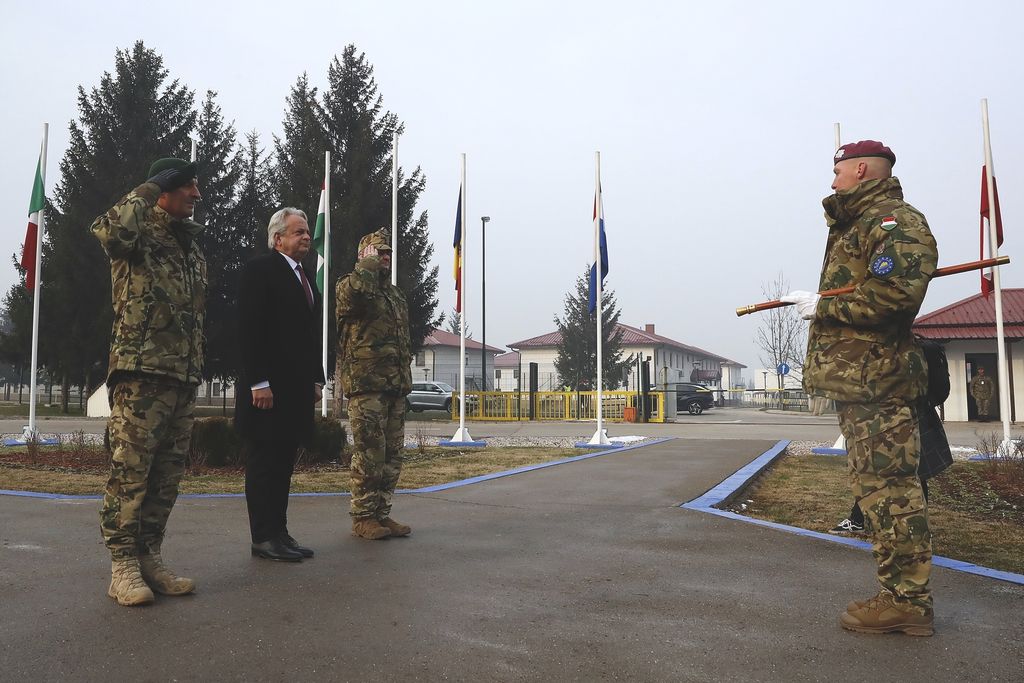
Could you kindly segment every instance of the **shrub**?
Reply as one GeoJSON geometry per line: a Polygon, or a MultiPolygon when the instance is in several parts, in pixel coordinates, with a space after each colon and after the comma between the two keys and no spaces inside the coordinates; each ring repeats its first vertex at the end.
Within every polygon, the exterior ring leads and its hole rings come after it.
{"type": "Polygon", "coordinates": [[[337,463],[347,467],[350,459],[347,454],[347,432],[337,419],[315,416],[313,433],[310,445],[303,449],[299,457],[299,462],[305,465],[312,465],[332,463],[337,463]]]}
{"type": "Polygon", "coordinates": [[[191,471],[204,466],[215,467],[231,466],[236,468],[244,463],[242,441],[235,431],[231,419],[224,417],[197,418],[194,422],[192,436],[186,465],[191,471]]]}

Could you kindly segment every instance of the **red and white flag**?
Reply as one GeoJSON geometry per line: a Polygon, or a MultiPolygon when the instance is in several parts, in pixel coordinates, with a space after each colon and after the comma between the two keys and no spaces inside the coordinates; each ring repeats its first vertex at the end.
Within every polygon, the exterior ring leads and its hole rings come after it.
{"type": "Polygon", "coordinates": [[[45,198],[43,182],[41,172],[42,156],[40,156],[36,170],[29,210],[28,224],[21,262],[21,266],[26,270],[26,288],[31,291],[35,289],[36,277],[36,261],[38,237],[38,227],[42,221],[42,212],[45,206],[45,198]]]}
{"type": "MultiPolygon", "coordinates": [[[[996,249],[1003,244],[1003,234],[996,178],[992,178],[994,199],[994,213],[989,201],[987,178],[987,169],[983,164],[982,173],[980,215],[980,258],[984,259],[988,257],[985,252],[986,235],[989,231],[985,220],[992,221],[994,216],[996,227],[996,249]]],[[[994,288],[991,268],[989,271],[981,270],[981,293],[986,299],[994,288]]]]}

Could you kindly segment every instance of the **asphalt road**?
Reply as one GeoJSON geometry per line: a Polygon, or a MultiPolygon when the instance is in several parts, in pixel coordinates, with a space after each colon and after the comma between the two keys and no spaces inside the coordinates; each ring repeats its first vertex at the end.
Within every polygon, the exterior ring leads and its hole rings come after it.
{"type": "Polygon", "coordinates": [[[290,507],[292,534],[317,550],[317,558],[297,565],[276,564],[249,557],[244,501],[239,498],[188,498],[178,502],[163,553],[170,564],[198,580],[198,594],[141,608],[120,608],[104,594],[110,571],[97,529],[97,501],[59,501],[0,496],[0,680],[209,680],[736,681],[859,680],[886,681],[1019,681],[1024,668],[1024,587],[944,569],[934,570],[938,633],[932,638],[860,635],[841,631],[836,622],[848,599],[874,594],[873,563],[868,552],[679,508],[770,447],[773,440],[684,438],[434,493],[399,495],[393,514],[415,528],[412,537],[372,543],[349,536],[344,497],[295,497],[290,507]]]}

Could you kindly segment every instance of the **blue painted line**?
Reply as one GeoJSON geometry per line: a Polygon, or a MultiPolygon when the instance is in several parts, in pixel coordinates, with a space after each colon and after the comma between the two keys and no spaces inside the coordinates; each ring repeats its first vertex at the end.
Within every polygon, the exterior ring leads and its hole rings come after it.
{"type": "Polygon", "coordinates": [[[438,444],[441,447],[468,447],[479,448],[486,447],[486,441],[479,440],[469,441],[462,441],[440,440],[438,444]]]}
{"type": "MultiPolygon", "coordinates": [[[[713,507],[724,500],[735,491],[740,489],[763,468],[768,466],[790,442],[780,440],[777,444],[700,497],[679,506],[686,509],[699,511],[730,519],[790,533],[800,536],[827,541],[865,550],[871,550],[871,543],[857,539],[814,531],[750,517],[713,507]]],[[[932,565],[1022,585],[1024,585],[1024,575],[985,567],[971,563],[941,556],[933,556],[932,565]]]]}
{"type": "Polygon", "coordinates": [[[622,448],[624,444],[620,443],[600,444],[591,444],[587,442],[576,442],[573,448],[582,449],[606,449],[604,450],[622,448]]]}
{"type": "MultiPolygon", "coordinates": [[[[27,446],[27,441],[20,439],[5,439],[2,443],[3,445],[8,447],[19,446],[27,446]]],[[[36,445],[55,445],[59,443],[57,439],[40,439],[36,441],[36,445]]]]}
{"type": "MultiPolygon", "coordinates": [[[[400,489],[394,492],[398,494],[431,493],[473,484],[540,469],[574,462],[604,455],[656,445],[673,439],[673,437],[666,437],[628,446],[619,447],[612,450],[603,450],[539,464],[528,465],[510,470],[488,474],[439,485],[414,489],[400,489]]],[[[102,495],[76,495],[6,490],[0,490],[0,495],[59,500],[102,500],[102,495]]],[[[244,493],[207,493],[203,494],[180,494],[178,499],[187,499],[244,498],[244,493]]],[[[350,492],[321,492],[319,493],[292,493],[288,497],[350,497],[350,492]]]]}
{"type": "Polygon", "coordinates": [[[848,452],[844,449],[828,448],[820,447],[822,448],[813,448],[811,453],[818,455],[823,455],[846,456],[848,452]]]}

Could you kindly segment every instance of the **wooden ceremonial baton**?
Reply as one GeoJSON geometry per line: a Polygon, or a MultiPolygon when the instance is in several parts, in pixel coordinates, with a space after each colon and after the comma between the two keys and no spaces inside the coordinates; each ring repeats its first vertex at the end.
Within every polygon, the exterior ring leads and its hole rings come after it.
{"type": "MultiPolygon", "coordinates": [[[[998,256],[1000,257],[986,259],[949,266],[937,269],[931,279],[1008,264],[1010,260],[1009,256],[998,256]]],[[[741,307],[736,309],[736,315],[741,316],[752,313],[792,305],[792,303],[775,300],[741,307]]],[[[817,292],[822,297],[835,296],[850,293],[855,290],[855,286],[817,292]]]]}

